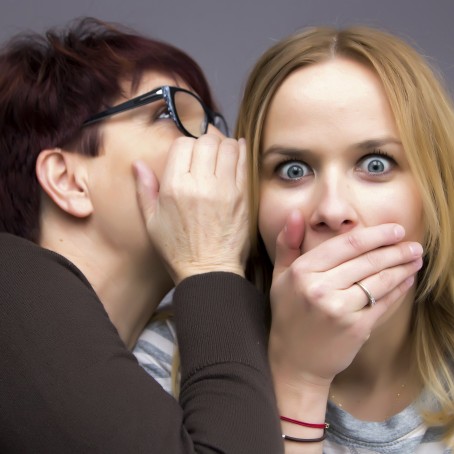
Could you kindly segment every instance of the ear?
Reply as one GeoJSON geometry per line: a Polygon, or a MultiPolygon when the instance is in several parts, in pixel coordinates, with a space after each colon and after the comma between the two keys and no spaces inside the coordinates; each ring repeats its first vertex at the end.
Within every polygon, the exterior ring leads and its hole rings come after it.
{"type": "Polygon", "coordinates": [[[57,206],[67,213],[78,218],[83,218],[88,216],[93,212],[93,207],[87,185],[86,170],[84,163],[84,157],[72,152],[65,151],[57,148],[42,150],[38,157],[36,165],[36,172],[37,178],[43,190],[57,206]]]}

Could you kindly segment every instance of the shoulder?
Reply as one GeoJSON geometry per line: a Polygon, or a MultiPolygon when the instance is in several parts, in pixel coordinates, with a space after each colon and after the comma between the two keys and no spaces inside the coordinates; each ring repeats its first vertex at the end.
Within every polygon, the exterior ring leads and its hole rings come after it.
{"type": "Polygon", "coordinates": [[[1,302],[0,307],[5,323],[8,318],[16,320],[28,320],[28,323],[41,321],[49,326],[50,320],[65,319],[83,313],[84,307],[91,306],[92,310],[103,313],[104,309],[96,294],[88,281],[79,269],[64,257],[52,251],[43,248],[25,239],[8,234],[0,233],[0,296],[1,302]]]}
{"type": "Polygon", "coordinates": [[[40,277],[44,278],[51,275],[57,278],[67,275],[72,277],[80,281],[87,286],[91,286],[80,270],[72,263],[64,257],[57,253],[43,248],[36,244],[23,238],[6,233],[0,233],[0,260],[1,280],[2,284],[7,282],[7,279],[12,278],[13,280],[30,278],[31,281],[37,282],[40,277]]]}

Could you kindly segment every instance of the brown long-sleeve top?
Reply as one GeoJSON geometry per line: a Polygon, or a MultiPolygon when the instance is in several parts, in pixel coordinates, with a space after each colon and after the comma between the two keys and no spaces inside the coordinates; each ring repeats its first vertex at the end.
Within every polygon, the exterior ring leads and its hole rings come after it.
{"type": "Polygon", "coordinates": [[[180,401],[173,400],[140,366],[122,342],[96,294],[83,274],[65,258],[25,240],[0,232],[0,453],[157,453],[161,454],[188,453],[276,454],[283,452],[278,419],[266,354],[265,306],[261,297],[247,281],[231,273],[211,273],[188,278],[177,287],[174,298],[175,316],[180,348],[182,377],[180,401]]]}

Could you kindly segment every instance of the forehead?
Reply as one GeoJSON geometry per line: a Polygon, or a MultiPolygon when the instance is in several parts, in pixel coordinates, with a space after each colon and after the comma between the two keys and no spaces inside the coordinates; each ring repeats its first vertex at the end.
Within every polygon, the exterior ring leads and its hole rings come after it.
{"type": "Polygon", "coordinates": [[[164,85],[177,86],[188,89],[191,88],[180,78],[176,77],[173,75],[155,71],[145,71],[136,86],[133,86],[131,80],[124,80],[121,85],[124,94],[124,98],[128,99],[146,93],[164,85]]]}
{"type": "Polygon", "coordinates": [[[303,99],[307,102],[315,102],[327,104],[348,105],[356,101],[361,101],[368,97],[383,98],[386,102],[386,97],[381,82],[373,71],[367,67],[352,60],[337,57],[329,60],[300,68],[291,73],[284,81],[278,89],[272,103],[284,99],[289,102],[303,99]]]}
{"type": "Polygon", "coordinates": [[[277,90],[271,102],[265,119],[264,140],[270,135],[284,139],[296,134],[301,138],[304,134],[312,132],[320,137],[320,132],[330,132],[334,129],[346,134],[364,135],[372,132],[379,135],[394,135],[398,136],[393,115],[385,92],[381,82],[376,74],[366,66],[348,59],[336,57],[330,60],[300,68],[289,75],[277,90]]]}

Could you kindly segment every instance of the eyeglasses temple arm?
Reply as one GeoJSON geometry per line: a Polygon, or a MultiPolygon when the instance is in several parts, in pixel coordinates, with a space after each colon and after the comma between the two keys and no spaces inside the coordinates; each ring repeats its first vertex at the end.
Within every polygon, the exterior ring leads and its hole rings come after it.
{"type": "Polygon", "coordinates": [[[118,113],[119,113],[153,102],[154,99],[162,97],[162,91],[161,91],[150,94],[146,94],[132,99],[94,115],[85,121],[81,126],[87,126],[118,113]]]}

